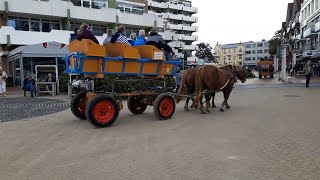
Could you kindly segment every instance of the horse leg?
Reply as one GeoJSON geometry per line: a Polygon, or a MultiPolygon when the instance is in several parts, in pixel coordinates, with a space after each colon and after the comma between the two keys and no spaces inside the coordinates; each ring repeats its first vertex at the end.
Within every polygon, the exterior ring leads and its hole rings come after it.
{"type": "Polygon", "coordinates": [[[200,110],[201,114],[206,114],[206,112],[204,110],[203,104],[202,99],[203,101],[203,96],[201,96],[200,101],[200,110]]]}
{"type": "Polygon", "coordinates": [[[184,107],[185,111],[189,111],[188,105],[190,98],[188,97],[187,99],[184,107]]]}
{"type": "Polygon", "coordinates": [[[211,96],[208,94],[205,95],[206,107],[206,112],[209,112],[210,114],[211,110],[210,112],[211,104],[210,105],[211,96]]]}
{"type": "Polygon", "coordinates": [[[231,108],[228,103],[229,102],[227,102],[229,98],[232,91],[232,88],[230,88],[228,92],[229,92],[227,97],[226,100],[226,109],[230,109],[231,108]]]}
{"type": "Polygon", "coordinates": [[[212,98],[212,108],[216,108],[215,102],[214,101],[215,97],[215,93],[213,93],[211,94],[212,98]]]}
{"type": "Polygon", "coordinates": [[[221,106],[220,111],[224,112],[223,106],[224,107],[227,103],[227,98],[229,93],[228,90],[223,90],[224,100],[221,106]]]}

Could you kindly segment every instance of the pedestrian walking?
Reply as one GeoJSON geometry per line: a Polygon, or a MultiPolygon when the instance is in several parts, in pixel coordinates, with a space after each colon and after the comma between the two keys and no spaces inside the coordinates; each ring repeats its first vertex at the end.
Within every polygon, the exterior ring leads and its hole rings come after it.
{"type": "Polygon", "coordinates": [[[3,71],[3,69],[0,65],[0,96],[6,96],[6,80],[8,77],[5,71],[3,71]]]}
{"type": "Polygon", "coordinates": [[[312,74],[312,70],[311,61],[308,61],[304,69],[306,77],[306,88],[309,88],[309,85],[312,74]]]}

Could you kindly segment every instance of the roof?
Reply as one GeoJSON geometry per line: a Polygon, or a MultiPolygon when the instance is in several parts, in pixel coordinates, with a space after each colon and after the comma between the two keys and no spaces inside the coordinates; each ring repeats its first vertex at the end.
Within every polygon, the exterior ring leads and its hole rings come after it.
{"type": "Polygon", "coordinates": [[[225,49],[235,48],[239,46],[240,44],[241,43],[238,43],[234,44],[230,44],[220,45],[219,44],[220,48],[225,49]]]}
{"type": "Polygon", "coordinates": [[[291,19],[292,15],[293,7],[293,3],[288,3],[287,11],[286,24],[287,25],[288,25],[291,19]]]}
{"type": "Polygon", "coordinates": [[[68,51],[67,45],[66,45],[62,43],[51,41],[53,42],[46,42],[38,44],[23,46],[21,46],[9,52],[8,57],[17,55],[18,54],[22,54],[26,56],[26,54],[35,55],[39,57],[54,56],[58,56],[62,57],[70,53],[68,51]]]}

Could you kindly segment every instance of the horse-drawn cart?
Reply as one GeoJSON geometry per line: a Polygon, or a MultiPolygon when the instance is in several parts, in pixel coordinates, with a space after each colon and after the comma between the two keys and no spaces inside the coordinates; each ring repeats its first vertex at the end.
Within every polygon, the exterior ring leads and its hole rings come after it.
{"type": "MultiPolygon", "coordinates": [[[[116,43],[103,46],[97,44],[90,40],[84,40],[80,41],[76,40],[70,43],[69,48],[70,55],[65,58],[66,64],[66,73],[83,74],[87,77],[92,78],[102,78],[106,75],[114,75],[123,76],[134,75],[157,79],[163,79],[167,76],[174,76],[179,65],[181,61],[166,61],[164,52],[153,46],[141,46],[131,47],[122,43],[116,43]]],[[[129,110],[134,114],[142,114],[146,109],[148,105],[153,106],[154,113],[157,118],[161,120],[165,120],[171,118],[175,111],[175,101],[171,94],[165,91],[157,90],[143,91],[139,92],[119,93],[115,92],[113,86],[112,91],[103,93],[89,92],[80,92],[71,100],[71,110],[74,115],[81,119],[86,119],[94,126],[100,128],[106,127],[111,125],[117,120],[119,113],[123,108],[122,97],[128,97],[127,105],[129,110]]]]}

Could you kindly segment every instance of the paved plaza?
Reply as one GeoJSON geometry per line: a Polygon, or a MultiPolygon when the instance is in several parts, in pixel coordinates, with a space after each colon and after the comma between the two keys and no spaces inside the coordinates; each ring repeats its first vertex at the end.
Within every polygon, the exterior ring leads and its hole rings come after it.
{"type": "MultiPolygon", "coordinates": [[[[231,96],[230,103],[232,109],[225,112],[219,112],[217,108],[211,114],[201,115],[196,109],[189,112],[183,111],[183,103],[179,104],[172,119],[165,121],[156,120],[150,107],[145,114],[137,116],[130,114],[126,107],[121,113],[113,127],[102,129],[95,129],[88,122],[77,119],[72,115],[69,109],[56,113],[24,120],[5,122],[0,123],[0,169],[1,179],[131,179],[179,179],[183,180],[190,179],[239,179],[243,180],[258,179],[265,179],[312,180],[320,179],[320,123],[319,114],[320,88],[312,88],[277,86],[262,87],[248,86],[237,86],[231,96]]],[[[217,94],[217,104],[222,103],[222,94],[217,94]]]]}

